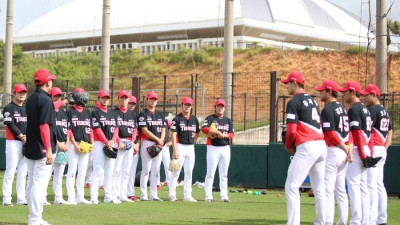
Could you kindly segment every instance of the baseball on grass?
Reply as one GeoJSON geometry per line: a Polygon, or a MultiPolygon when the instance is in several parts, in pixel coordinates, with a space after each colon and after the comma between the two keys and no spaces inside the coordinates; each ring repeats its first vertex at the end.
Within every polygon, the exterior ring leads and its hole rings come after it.
{"type": "Polygon", "coordinates": [[[281,194],[279,193],[278,192],[277,197],[281,197],[281,194]]]}

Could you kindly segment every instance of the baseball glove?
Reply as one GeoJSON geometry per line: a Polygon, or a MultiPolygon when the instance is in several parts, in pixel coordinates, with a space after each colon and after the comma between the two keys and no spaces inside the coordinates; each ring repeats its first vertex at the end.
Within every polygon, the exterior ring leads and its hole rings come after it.
{"type": "Polygon", "coordinates": [[[180,160],[178,159],[172,159],[170,162],[169,167],[169,171],[179,171],[181,168],[182,164],[180,160]]]}
{"type": "Polygon", "coordinates": [[[365,168],[375,167],[376,164],[380,161],[382,157],[375,157],[375,158],[368,156],[367,155],[365,159],[362,159],[363,164],[365,168]]]}
{"type": "Polygon", "coordinates": [[[115,158],[117,157],[118,149],[116,148],[112,148],[112,150],[108,149],[108,147],[106,146],[104,146],[103,149],[104,154],[108,157],[111,158],[115,158]]]}
{"type": "Polygon", "coordinates": [[[127,140],[125,140],[121,142],[125,145],[125,149],[128,150],[132,148],[132,142],[127,140]]]}
{"type": "Polygon", "coordinates": [[[55,163],[62,164],[62,165],[66,165],[68,161],[68,154],[65,152],[59,151],[56,155],[55,159],[55,163]]]}
{"type": "Polygon", "coordinates": [[[93,150],[93,145],[84,141],[81,141],[79,145],[81,149],[81,153],[87,154],[88,153],[93,150]]]}
{"type": "Polygon", "coordinates": [[[161,151],[163,149],[161,148],[156,144],[148,147],[147,146],[147,151],[152,158],[156,157],[161,151]]]}
{"type": "Polygon", "coordinates": [[[74,93],[70,93],[67,97],[68,103],[71,104],[80,106],[85,107],[85,106],[89,100],[88,95],[86,93],[76,92],[72,92],[74,93]]]}
{"type": "MultiPolygon", "coordinates": [[[[218,131],[214,122],[212,122],[210,126],[210,130],[213,131],[218,131]]],[[[211,139],[215,139],[217,137],[215,135],[211,135],[209,132],[207,135],[207,137],[211,139]]]]}

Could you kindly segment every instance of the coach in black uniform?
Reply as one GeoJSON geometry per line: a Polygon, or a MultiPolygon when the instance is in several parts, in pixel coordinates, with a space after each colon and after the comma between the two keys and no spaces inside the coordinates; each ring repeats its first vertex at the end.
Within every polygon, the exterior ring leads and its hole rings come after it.
{"type": "Polygon", "coordinates": [[[392,129],[389,114],[383,105],[381,105],[379,100],[380,92],[379,88],[373,84],[368,84],[362,94],[366,95],[365,102],[370,112],[373,123],[372,128],[372,141],[369,142],[369,147],[373,149],[373,157],[382,157],[382,159],[378,162],[374,168],[368,168],[368,188],[369,190],[371,203],[370,208],[370,224],[387,224],[387,193],[383,182],[384,172],[384,166],[387,155],[387,150],[391,143],[392,135],[392,129]]]}
{"type": "MultiPolygon", "coordinates": [[[[197,202],[197,200],[192,197],[192,174],[195,162],[195,158],[194,145],[196,142],[200,132],[199,123],[198,119],[193,115],[191,115],[191,110],[193,102],[192,98],[188,97],[184,97],[182,101],[182,112],[175,117],[172,121],[171,128],[171,138],[173,150],[172,158],[180,160],[184,168],[184,196],[183,200],[189,202],[197,202]]],[[[170,201],[176,201],[176,184],[180,174],[181,169],[178,171],[173,171],[171,174],[171,179],[169,185],[169,197],[170,201]]]]}
{"type": "Polygon", "coordinates": [[[152,159],[147,151],[147,147],[157,144],[161,149],[164,144],[164,141],[166,133],[166,123],[162,113],[155,109],[157,104],[158,96],[155,92],[149,92],[147,95],[147,107],[141,111],[138,117],[138,125],[140,130],[141,148],[140,152],[142,163],[142,168],[140,180],[140,186],[141,198],[140,200],[144,201],[148,201],[147,192],[147,183],[149,178],[149,174],[151,171],[150,184],[150,200],[158,201],[162,201],[158,196],[157,189],[158,179],[161,162],[161,158],[159,154],[152,159]]]}
{"type": "Polygon", "coordinates": [[[5,106],[3,112],[5,129],[6,131],[6,148],[5,152],[6,158],[6,169],[4,175],[2,187],[3,193],[3,205],[8,206],[13,206],[12,201],[12,186],[16,170],[18,167],[17,174],[16,188],[17,192],[17,205],[26,205],[26,194],[25,190],[27,173],[27,166],[23,156],[22,148],[26,141],[26,129],[27,121],[25,104],[23,105],[27,95],[27,88],[22,84],[16,84],[13,89],[14,98],[12,102],[5,106]]]}
{"type": "Polygon", "coordinates": [[[52,167],[53,159],[53,154],[56,150],[56,142],[55,131],[56,119],[54,106],[49,94],[56,76],[51,74],[47,69],[40,69],[35,73],[34,80],[37,88],[33,94],[28,99],[26,104],[27,118],[27,139],[24,154],[28,168],[28,173],[27,200],[29,211],[29,216],[28,225],[47,224],[42,218],[44,199],[46,193],[48,174],[52,167]]]}

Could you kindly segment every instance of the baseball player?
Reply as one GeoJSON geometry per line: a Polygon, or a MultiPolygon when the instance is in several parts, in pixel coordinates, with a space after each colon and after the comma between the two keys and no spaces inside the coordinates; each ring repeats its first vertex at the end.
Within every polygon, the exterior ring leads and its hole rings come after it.
{"type": "MultiPolygon", "coordinates": [[[[184,168],[184,196],[183,200],[189,202],[197,202],[197,200],[192,197],[192,174],[195,162],[195,158],[194,145],[196,142],[200,131],[198,119],[193,115],[191,115],[191,110],[193,102],[192,98],[188,97],[184,97],[182,101],[182,112],[175,117],[172,122],[171,127],[171,138],[172,142],[173,150],[172,158],[180,160],[184,168]]],[[[169,197],[170,201],[177,201],[176,194],[176,186],[178,178],[180,174],[181,169],[178,171],[173,171],[169,183],[169,197]]]]}
{"type": "MultiPolygon", "coordinates": [[[[56,130],[55,128],[57,140],[56,145],[57,149],[56,150],[56,155],[60,152],[67,152],[69,144],[68,131],[68,117],[66,111],[60,108],[69,101],[65,100],[61,101],[62,92],[60,88],[56,87],[53,87],[50,92],[51,97],[55,108],[56,114],[56,130]]],[[[69,203],[63,199],[62,182],[64,171],[66,164],[60,164],[55,162],[53,165],[53,170],[54,174],[53,179],[53,190],[55,195],[54,200],[54,204],[63,204],[68,205],[69,203]]],[[[51,172],[48,176],[51,177],[51,172]]]]}
{"type": "Polygon", "coordinates": [[[17,171],[17,179],[16,183],[17,195],[17,205],[27,205],[25,189],[27,173],[27,166],[23,156],[22,148],[26,141],[26,129],[27,123],[26,110],[23,104],[26,99],[27,93],[26,87],[22,84],[16,84],[13,89],[13,93],[14,97],[12,102],[5,106],[3,111],[4,123],[6,131],[6,148],[5,152],[6,158],[6,169],[4,174],[2,187],[3,197],[3,205],[8,206],[13,206],[11,194],[12,194],[12,186],[16,169],[17,171]]]}
{"type": "MultiPolygon", "coordinates": [[[[79,102],[77,102],[72,105],[67,113],[68,117],[68,134],[70,137],[70,142],[68,152],[68,170],[67,175],[66,184],[68,195],[68,202],[73,205],[78,204],[90,204],[92,203],[84,198],[84,192],[85,176],[87,168],[89,157],[89,153],[83,153],[80,146],[81,142],[93,143],[93,137],[91,125],[91,115],[89,111],[85,108],[85,105],[79,102]],[[76,181],[76,194],[75,191],[75,179],[76,181]],[[76,176],[77,171],[78,175],[76,176]]],[[[76,88],[73,93],[78,93],[85,94],[84,89],[80,88],[76,88]]]]}
{"type": "Polygon", "coordinates": [[[325,182],[326,200],[327,204],[326,210],[325,225],[333,224],[334,220],[335,206],[335,196],[337,201],[339,218],[338,219],[337,225],[343,225],[347,224],[348,214],[348,199],[345,187],[345,177],[347,166],[347,160],[351,160],[351,150],[348,156],[349,151],[352,147],[350,141],[348,116],[344,107],[337,101],[338,93],[338,84],[332,80],[325,80],[321,86],[314,88],[320,92],[321,100],[326,104],[321,114],[322,122],[322,128],[324,132],[324,138],[328,148],[325,171],[325,182]]]}
{"type": "MultiPolygon", "coordinates": [[[[128,198],[134,201],[140,201],[140,198],[136,198],[135,193],[135,186],[136,172],[139,156],[138,151],[133,151],[132,164],[131,163],[130,175],[128,183],[128,193],[127,191],[128,198]]],[[[135,96],[131,96],[129,97],[128,108],[133,111],[134,111],[137,102],[135,96]]],[[[139,145],[138,141],[138,137],[136,136],[133,140],[136,145],[139,145]]],[[[135,117],[136,117],[135,111],[134,113],[135,117]]]]}
{"type": "Polygon", "coordinates": [[[286,111],[287,115],[287,130],[285,147],[288,152],[294,156],[289,167],[285,187],[287,206],[288,225],[296,225],[300,224],[300,200],[299,189],[308,174],[310,178],[312,188],[314,192],[316,217],[313,224],[325,224],[325,214],[326,206],[324,181],[325,169],[325,161],[327,153],[327,149],[324,140],[318,104],[313,97],[304,92],[304,84],[305,80],[303,74],[297,71],[293,71],[281,82],[287,85],[287,92],[294,97],[288,102],[286,111]]]}
{"type": "Polygon", "coordinates": [[[392,135],[392,129],[389,114],[383,105],[381,105],[379,100],[380,92],[379,88],[375,85],[369,83],[362,94],[366,95],[365,102],[370,112],[372,121],[372,142],[370,142],[369,146],[373,145],[373,153],[374,157],[382,157],[382,159],[377,163],[375,168],[368,168],[368,187],[371,204],[370,205],[370,224],[387,224],[387,193],[383,182],[384,170],[384,166],[387,154],[387,150],[391,143],[392,135]]]}
{"type": "Polygon", "coordinates": [[[225,107],[225,101],[222,99],[217,99],[214,104],[215,114],[208,116],[204,121],[202,128],[202,132],[208,136],[207,141],[207,171],[205,179],[205,202],[213,202],[212,189],[215,172],[218,165],[219,170],[219,178],[220,196],[222,202],[230,202],[228,195],[228,170],[230,161],[231,153],[230,145],[232,144],[232,140],[234,136],[234,127],[231,119],[224,117],[225,107]],[[210,128],[212,124],[215,124],[215,129],[210,128]]]}
{"type": "Polygon", "coordinates": [[[52,169],[53,155],[56,150],[56,140],[55,131],[56,119],[54,106],[48,93],[52,87],[53,81],[57,77],[51,74],[47,69],[40,69],[35,74],[34,79],[36,86],[36,90],[28,99],[26,104],[27,122],[26,142],[25,149],[23,153],[27,164],[28,172],[28,181],[27,192],[26,194],[29,213],[28,225],[44,225],[48,223],[42,219],[43,207],[43,201],[47,187],[48,175],[52,169]]]}
{"type": "Polygon", "coordinates": [[[344,93],[345,102],[351,105],[348,113],[350,128],[354,143],[354,146],[352,150],[353,156],[353,161],[348,166],[346,174],[346,178],[350,200],[351,212],[351,217],[350,224],[369,224],[370,208],[370,201],[367,184],[367,170],[363,165],[363,160],[366,160],[366,157],[371,155],[370,149],[368,148],[367,144],[371,136],[371,130],[372,122],[370,113],[363,103],[361,103],[359,99],[361,91],[362,91],[360,85],[356,82],[351,81],[346,83],[344,87],[338,90],[344,93]]]}
{"type": "Polygon", "coordinates": [[[104,176],[104,202],[117,204],[121,203],[113,191],[112,181],[115,163],[115,159],[106,156],[103,151],[103,147],[107,145],[107,148],[112,149],[118,136],[118,130],[114,110],[110,110],[106,107],[109,105],[110,95],[107,90],[101,90],[98,94],[98,101],[96,106],[92,112],[92,125],[94,136],[93,163],[93,171],[90,190],[91,196],[91,201],[95,204],[99,204],[98,196],[99,182],[101,177],[104,176]]]}
{"type": "Polygon", "coordinates": [[[157,201],[163,201],[158,197],[157,190],[158,176],[160,168],[161,160],[160,155],[156,155],[153,159],[147,151],[147,148],[153,145],[158,145],[162,148],[164,145],[164,141],[166,130],[166,125],[163,114],[155,108],[157,104],[158,97],[157,93],[153,92],[149,92],[147,95],[147,107],[141,111],[138,117],[138,125],[140,130],[141,148],[140,155],[141,153],[142,166],[142,170],[140,180],[141,201],[148,201],[147,192],[147,183],[149,178],[149,174],[151,170],[150,181],[150,200],[157,201]]]}
{"type": "Polygon", "coordinates": [[[128,104],[130,95],[128,91],[124,90],[121,90],[118,95],[118,99],[119,105],[114,109],[115,111],[118,128],[119,137],[117,139],[118,146],[119,152],[118,150],[115,166],[113,179],[114,191],[119,198],[123,202],[135,202],[128,198],[127,195],[128,184],[132,162],[133,152],[137,153],[139,145],[134,143],[136,139],[137,133],[137,120],[136,116],[134,112],[128,108],[128,104]],[[125,143],[129,143],[129,148],[125,143]]]}
{"type": "MultiPolygon", "coordinates": [[[[170,151],[169,149],[172,144],[171,140],[170,139],[170,133],[169,135],[171,125],[171,121],[166,119],[167,125],[166,129],[166,133],[164,141],[165,143],[160,154],[162,159],[162,163],[164,167],[165,177],[165,182],[170,183],[171,175],[171,171],[169,171],[169,165],[171,160],[170,151]]],[[[161,185],[160,178],[160,173],[159,171],[158,180],[159,178],[157,188],[159,190],[161,185]]]]}

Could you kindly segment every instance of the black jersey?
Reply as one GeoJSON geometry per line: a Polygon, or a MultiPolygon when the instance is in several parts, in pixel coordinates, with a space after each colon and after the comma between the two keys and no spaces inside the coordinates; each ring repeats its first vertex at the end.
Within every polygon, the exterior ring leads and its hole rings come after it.
{"type": "Polygon", "coordinates": [[[128,109],[126,113],[125,113],[118,107],[115,108],[115,113],[117,124],[119,131],[119,137],[122,138],[132,138],[133,132],[134,129],[137,128],[137,120],[135,112],[129,109],[128,109]]]}
{"type": "MultiPolygon", "coordinates": [[[[346,109],[338,102],[336,101],[332,102],[330,102],[326,105],[322,111],[321,115],[322,121],[322,126],[324,131],[336,131],[336,132],[342,141],[344,142],[348,141],[350,128],[349,127],[349,120],[346,109]]],[[[327,146],[331,146],[335,144],[329,142],[330,139],[325,139],[327,142],[327,146]]]]}
{"type": "Polygon", "coordinates": [[[313,97],[303,92],[299,92],[288,102],[287,107],[287,123],[297,123],[295,146],[308,141],[319,140],[323,140],[323,132],[321,126],[321,122],[318,103],[313,99],[313,97]]]}
{"type": "Polygon", "coordinates": [[[113,135],[114,131],[117,126],[115,114],[115,110],[107,110],[107,112],[102,111],[102,110],[97,107],[95,107],[92,112],[92,128],[95,129],[100,128],[104,134],[107,140],[112,140],[113,135]]]}
{"type": "MultiPolygon", "coordinates": [[[[154,135],[159,138],[161,138],[162,130],[164,127],[167,131],[167,125],[162,113],[156,110],[153,112],[151,112],[146,108],[140,112],[138,120],[138,124],[139,128],[147,127],[148,130],[154,135]]],[[[149,140],[149,138],[142,133],[140,133],[140,138],[142,139],[149,140]]]]}
{"type": "Polygon", "coordinates": [[[372,127],[373,145],[377,146],[381,146],[385,145],[386,140],[388,132],[392,129],[391,126],[389,115],[387,111],[384,106],[383,106],[379,104],[369,107],[369,109],[373,123],[372,127]]]}
{"type": "MultiPolygon", "coordinates": [[[[214,114],[209,116],[205,119],[202,127],[209,127],[213,122],[215,125],[217,130],[221,132],[223,134],[234,133],[234,129],[233,125],[232,120],[226,117],[218,117],[218,116],[214,114]]],[[[207,138],[207,145],[219,146],[223,146],[230,145],[230,140],[217,138],[213,139],[207,138]]]]}
{"type": "Polygon", "coordinates": [[[23,104],[23,107],[18,105],[13,102],[11,102],[4,107],[3,111],[4,123],[6,131],[6,139],[9,140],[21,140],[17,137],[22,133],[24,135],[26,134],[27,118],[26,112],[26,108],[23,104]]]}
{"type": "Polygon", "coordinates": [[[182,113],[180,113],[172,120],[171,127],[171,131],[177,133],[177,142],[183,144],[194,144],[194,140],[195,134],[200,132],[199,123],[198,119],[193,115],[189,115],[189,119],[186,119],[182,113]]]}
{"type": "Polygon", "coordinates": [[[57,111],[56,114],[56,126],[55,130],[57,139],[57,141],[61,142],[65,142],[67,140],[68,126],[68,117],[66,111],[63,109],[59,109],[58,113],[57,111]]]}
{"type": "Polygon", "coordinates": [[[82,112],[80,112],[76,109],[73,107],[71,107],[67,114],[68,116],[68,128],[72,131],[75,141],[79,142],[81,141],[90,142],[91,124],[91,115],[87,109],[85,108],[84,107],[82,112]]]}
{"type": "Polygon", "coordinates": [[[367,145],[371,136],[372,121],[370,113],[363,103],[359,102],[355,102],[351,107],[348,112],[350,127],[351,130],[361,130],[363,134],[364,139],[363,139],[361,144],[366,145],[367,145]]]}

